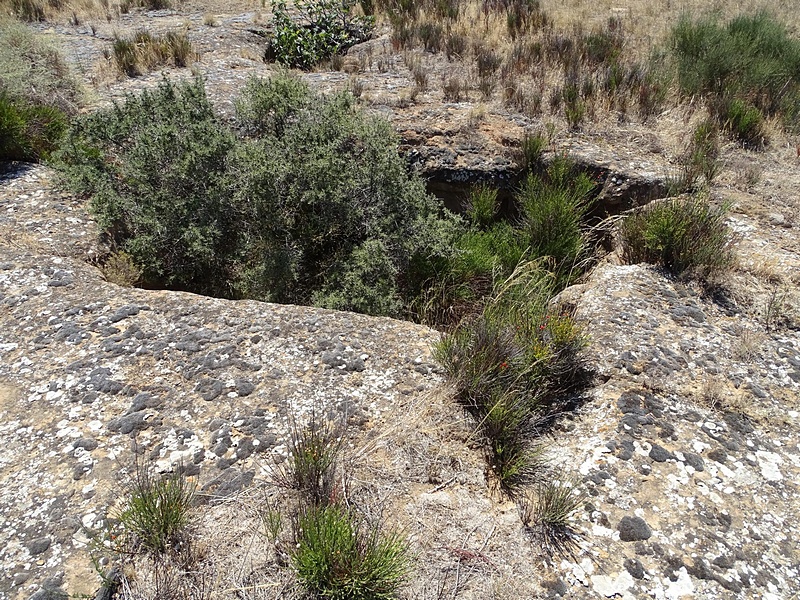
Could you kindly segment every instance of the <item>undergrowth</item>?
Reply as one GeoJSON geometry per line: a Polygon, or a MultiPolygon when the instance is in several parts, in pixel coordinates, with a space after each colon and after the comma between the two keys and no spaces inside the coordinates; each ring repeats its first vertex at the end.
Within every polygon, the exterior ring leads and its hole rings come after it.
{"type": "Polygon", "coordinates": [[[675,275],[686,274],[709,278],[724,272],[733,265],[735,258],[733,247],[734,235],[726,223],[727,212],[725,207],[719,208],[713,206],[701,195],[675,198],[650,204],[630,214],[622,221],[619,229],[623,260],[628,263],[648,262],[662,266],[675,275]]]}
{"type": "Polygon", "coordinates": [[[67,129],[69,117],[77,112],[80,101],[80,91],[65,62],[57,50],[49,45],[25,26],[0,16],[0,160],[36,161],[47,158],[57,147],[61,137],[67,129]]]}
{"type": "Polygon", "coordinates": [[[703,95],[709,98],[709,104],[720,125],[746,146],[756,148],[765,144],[764,116],[779,116],[789,131],[797,131],[800,126],[800,40],[792,38],[782,24],[765,12],[752,15],[741,15],[723,24],[715,15],[695,20],[685,16],[672,30],[671,47],[676,61],[678,82],[681,93],[686,96],[703,95]]]}

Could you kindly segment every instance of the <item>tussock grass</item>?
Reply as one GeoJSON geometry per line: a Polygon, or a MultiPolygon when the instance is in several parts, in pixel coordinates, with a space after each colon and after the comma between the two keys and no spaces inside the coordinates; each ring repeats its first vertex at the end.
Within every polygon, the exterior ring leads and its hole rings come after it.
{"type": "Polygon", "coordinates": [[[156,555],[179,550],[184,543],[190,523],[195,488],[194,484],[178,473],[161,476],[154,475],[145,466],[137,465],[136,471],[126,503],[118,518],[123,530],[133,547],[141,547],[145,552],[156,555]]]}
{"type": "Polygon", "coordinates": [[[557,284],[554,275],[542,268],[542,261],[522,263],[510,278],[495,286],[492,296],[480,314],[458,326],[435,346],[434,355],[443,366],[456,392],[456,398],[474,418],[486,442],[488,458],[502,488],[512,495],[522,486],[533,481],[542,466],[541,449],[534,442],[550,416],[562,410],[588,382],[589,372],[582,354],[584,342],[582,333],[569,314],[549,305],[549,301],[557,284]]]}
{"type": "Polygon", "coordinates": [[[337,503],[325,506],[313,505],[303,508],[296,517],[294,527],[295,543],[291,553],[292,564],[302,585],[316,597],[338,600],[381,600],[395,598],[409,571],[408,548],[404,539],[396,532],[383,533],[379,527],[367,523],[351,511],[337,503]]]}
{"type": "Polygon", "coordinates": [[[129,37],[116,37],[110,49],[105,51],[106,58],[112,62],[120,74],[130,77],[141,75],[165,65],[171,65],[177,67],[187,67],[196,54],[185,33],[168,32],[163,35],[152,34],[145,30],[139,30],[129,37]]]}
{"type": "Polygon", "coordinates": [[[574,515],[583,505],[585,496],[579,489],[577,480],[565,477],[563,473],[556,473],[549,480],[539,483],[534,490],[521,497],[518,504],[521,519],[526,529],[542,546],[549,555],[572,555],[577,548],[579,536],[571,526],[574,515]]]}
{"type": "Polygon", "coordinates": [[[342,426],[319,417],[313,412],[307,424],[300,425],[293,419],[289,445],[290,455],[287,465],[276,470],[276,483],[281,486],[293,489],[299,492],[305,504],[318,505],[330,503],[334,499],[338,461],[344,434],[342,426]]]}

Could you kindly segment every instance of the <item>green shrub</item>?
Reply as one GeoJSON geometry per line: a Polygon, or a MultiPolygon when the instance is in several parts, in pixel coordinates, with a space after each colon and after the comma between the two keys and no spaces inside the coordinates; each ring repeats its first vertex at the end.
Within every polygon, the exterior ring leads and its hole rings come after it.
{"type": "Polygon", "coordinates": [[[741,15],[722,26],[714,16],[694,21],[685,16],[672,30],[671,48],[677,65],[678,82],[681,90],[687,96],[702,94],[712,97],[712,105],[726,110],[718,111],[720,122],[729,126],[736,137],[750,145],[758,135],[752,128],[760,121],[757,110],[766,115],[781,115],[788,128],[795,130],[800,125],[797,121],[797,106],[800,102],[800,40],[791,38],[784,26],[764,11],[753,16],[741,15]]]}
{"type": "Polygon", "coordinates": [[[471,191],[466,209],[466,213],[469,220],[473,227],[483,230],[487,229],[494,221],[499,211],[498,193],[496,189],[483,184],[475,186],[471,191]]]}
{"type": "Polygon", "coordinates": [[[556,269],[571,270],[586,257],[586,239],[583,222],[591,204],[590,195],[595,183],[585,174],[577,171],[566,156],[556,156],[548,168],[544,178],[529,173],[517,197],[522,213],[521,227],[530,250],[530,258],[549,257],[554,261],[556,269]]]}
{"type": "Polygon", "coordinates": [[[179,474],[157,477],[149,473],[146,468],[137,466],[137,471],[127,503],[119,515],[119,520],[125,534],[133,537],[129,541],[135,546],[141,545],[146,552],[156,555],[179,549],[185,540],[185,535],[190,523],[190,514],[194,498],[195,486],[179,474]]]}
{"type": "Polygon", "coordinates": [[[68,116],[76,112],[79,95],[77,87],[60,55],[22,24],[12,22],[0,17],[0,160],[13,160],[34,161],[47,158],[56,147],[67,126],[68,116]]]}
{"type": "Polygon", "coordinates": [[[369,16],[361,17],[350,16],[351,10],[355,3],[354,0],[299,0],[294,4],[300,15],[298,20],[290,16],[284,0],[276,0],[273,5],[273,36],[265,58],[273,59],[288,67],[308,70],[320,62],[342,52],[348,48],[369,38],[374,24],[374,18],[369,16]]]}
{"type": "Polygon", "coordinates": [[[716,176],[719,168],[718,160],[719,150],[719,127],[714,119],[706,119],[697,125],[681,159],[681,171],[668,182],[668,195],[673,196],[686,192],[694,191],[702,176],[708,186],[716,176]]]}
{"type": "Polygon", "coordinates": [[[382,533],[377,527],[365,523],[351,511],[337,504],[323,506],[311,506],[301,510],[294,527],[295,544],[291,551],[292,563],[303,586],[316,597],[334,600],[381,600],[395,598],[409,570],[408,550],[406,542],[397,532],[382,533]]]}
{"type": "Polygon", "coordinates": [[[277,133],[243,142],[233,158],[231,176],[234,202],[243,210],[245,267],[238,282],[242,295],[282,302],[308,303],[315,301],[330,307],[356,309],[372,314],[397,315],[402,302],[413,298],[436,272],[434,264],[450,253],[459,224],[456,218],[442,216],[440,206],[426,193],[421,179],[409,177],[397,152],[396,136],[387,122],[358,111],[348,93],[325,98],[315,97],[294,89],[295,105],[276,103],[282,89],[295,86],[279,79],[252,85],[243,123],[246,128],[277,133]],[[267,105],[258,107],[258,99],[263,99],[267,105]],[[269,115],[266,120],[252,115],[269,115]]]}
{"type": "Polygon", "coordinates": [[[240,222],[223,185],[228,154],[236,139],[215,116],[205,94],[202,81],[197,81],[176,85],[164,81],[156,90],[125,98],[125,102],[77,121],[64,142],[59,158],[66,179],[74,191],[91,195],[90,207],[100,226],[109,234],[117,249],[129,255],[141,270],[144,284],[218,295],[230,295],[230,257],[235,251],[240,222]]]}
{"type": "Polygon", "coordinates": [[[725,223],[726,210],[712,207],[706,200],[700,197],[672,199],[648,205],[625,218],[620,225],[620,236],[624,261],[630,264],[644,262],[660,265],[676,275],[688,272],[704,276],[709,276],[729,268],[734,263],[733,234],[725,223]]]}
{"type": "Polygon", "coordinates": [[[541,453],[532,443],[541,425],[551,415],[561,410],[573,395],[587,383],[589,374],[582,353],[584,341],[580,330],[570,316],[559,312],[549,302],[558,285],[555,277],[539,261],[521,264],[511,277],[498,285],[480,313],[472,319],[463,321],[434,347],[434,356],[443,367],[455,389],[457,399],[474,417],[485,437],[489,461],[501,485],[512,495],[519,486],[533,480],[541,466],[541,453]]]}
{"type": "Polygon", "coordinates": [[[125,103],[76,122],[59,156],[71,189],[92,196],[91,209],[120,252],[128,254],[142,273],[142,284],[223,296],[305,304],[315,302],[326,307],[400,316],[406,304],[423,290],[452,253],[453,240],[461,230],[460,222],[426,193],[421,179],[408,176],[389,123],[358,111],[349,93],[325,98],[314,96],[299,82],[282,73],[268,82],[249,82],[239,103],[239,127],[251,136],[240,140],[214,116],[201,82],[177,85],[164,82],[156,91],[128,97],[125,103]]]}
{"type": "Polygon", "coordinates": [[[532,134],[528,133],[525,134],[522,141],[522,164],[523,168],[529,170],[539,166],[542,160],[543,154],[548,142],[547,137],[543,132],[537,132],[532,134]]]}
{"type": "Polygon", "coordinates": [[[274,136],[281,137],[291,120],[296,120],[299,114],[310,106],[313,96],[311,90],[301,79],[290,76],[287,72],[268,80],[253,78],[248,80],[242,94],[236,103],[236,113],[240,127],[248,134],[256,136],[274,136]]]}
{"type": "Polygon", "coordinates": [[[24,105],[20,101],[14,102],[0,92],[0,160],[35,161],[48,158],[67,128],[67,117],[59,108],[43,105],[24,105]]]}

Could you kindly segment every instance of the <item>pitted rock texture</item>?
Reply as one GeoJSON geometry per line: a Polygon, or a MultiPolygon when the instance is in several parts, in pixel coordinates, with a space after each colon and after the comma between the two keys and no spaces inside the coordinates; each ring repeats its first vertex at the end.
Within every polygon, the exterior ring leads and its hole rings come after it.
{"type": "MultiPolygon", "coordinates": [[[[610,256],[583,283],[564,292],[586,330],[598,384],[578,413],[563,417],[546,443],[555,464],[579,479],[587,500],[571,522],[581,544],[574,555],[549,557],[521,522],[516,505],[494,488],[472,423],[451,401],[429,350],[438,333],[407,323],[306,308],[219,300],[180,293],[126,289],[107,283],[93,265],[104,252],[83,202],[60,190],[52,172],[43,167],[18,167],[0,177],[0,553],[0,598],[29,599],[94,593],[100,583],[89,562],[90,542],[123,496],[134,450],[160,470],[179,469],[197,480],[205,502],[197,517],[215,597],[230,598],[254,582],[270,586],[276,563],[260,533],[258,511],[271,467],[285,458],[290,416],[317,410],[348,417],[353,438],[348,467],[359,502],[381,512],[407,535],[417,559],[403,598],[526,598],[785,599],[799,596],[800,388],[800,249],[796,220],[800,182],[794,144],[778,136],[768,151],[754,154],[725,142],[710,198],[733,205],[730,223],[738,235],[739,266],[717,286],[703,289],[646,266],[621,266],[610,256]]],[[[178,11],[134,12],[115,21],[39,27],[63,48],[90,86],[93,108],[157,84],[164,75],[174,79],[203,75],[214,107],[230,119],[236,95],[250,75],[269,76],[274,68],[261,62],[266,14],[202,8],[178,11]],[[168,69],[134,79],[114,80],[95,68],[116,33],[131,33],[143,25],[153,32],[186,28],[201,57],[192,69],[168,69]],[[216,26],[205,25],[206,10],[212,10],[216,26]]],[[[519,143],[526,131],[542,131],[546,123],[508,110],[499,98],[484,103],[475,90],[461,102],[444,102],[436,84],[412,101],[413,75],[382,30],[376,39],[348,51],[343,71],[304,74],[314,88],[327,91],[360,84],[364,107],[393,121],[403,152],[420,172],[450,185],[486,180],[512,187],[519,170],[519,143]]],[[[568,152],[597,179],[601,213],[617,213],[660,194],[701,115],[677,106],[648,122],[587,123],[580,133],[558,125],[545,154],[568,152]]],[[[434,55],[424,57],[434,79],[460,66],[434,55]]]]}
{"type": "Polygon", "coordinates": [[[0,379],[4,388],[0,410],[0,436],[4,446],[0,462],[0,573],[0,597],[27,597],[32,586],[71,566],[68,559],[102,524],[106,506],[114,501],[133,439],[164,472],[179,467],[209,483],[208,493],[225,493],[214,480],[228,471],[248,475],[285,458],[289,416],[303,421],[312,410],[345,416],[353,426],[363,427],[390,407],[399,396],[428,390],[442,380],[429,352],[436,333],[409,323],[301,307],[227,301],[181,293],[127,289],[103,281],[100,271],[86,263],[97,235],[80,203],[51,190],[52,173],[44,167],[26,168],[4,180],[0,193],[2,241],[0,250],[0,379]]]}

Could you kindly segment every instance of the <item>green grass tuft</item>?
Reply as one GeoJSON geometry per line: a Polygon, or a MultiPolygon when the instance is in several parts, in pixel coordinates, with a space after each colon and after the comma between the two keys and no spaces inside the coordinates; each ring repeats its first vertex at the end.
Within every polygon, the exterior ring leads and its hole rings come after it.
{"type": "Polygon", "coordinates": [[[138,467],[127,504],[118,517],[125,534],[132,536],[132,544],[141,546],[148,553],[156,555],[179,549],[185,541],[185,535],[190,523],[191,511],[195,489],[194,485],[178,473],[162,476],[155,476],[149,473],[145,467],[138,467]]]}
{"type": "Polygon", "coordinates": [[[302,510],[296,519],[295,532],[295,545],[291,552],[292,563],[303,586],[316,597],[334,600],[380,600],[396,598],[397,593],[409,570],[408,551],[407,544],[397,532],[383,533],[376,527],[365,523],[351,511],[337,504],[325,506],[311,506],[302,510]]]}

